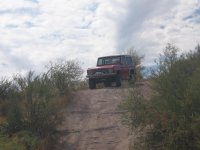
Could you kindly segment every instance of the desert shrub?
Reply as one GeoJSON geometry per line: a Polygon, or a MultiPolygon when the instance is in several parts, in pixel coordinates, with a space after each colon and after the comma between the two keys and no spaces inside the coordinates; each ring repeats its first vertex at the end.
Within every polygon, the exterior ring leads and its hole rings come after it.
{"type": "Polygon", "coordinates": [[[9,90],[11,86],[11,82],[10,82],[4,78],[3,77],[0,81],[0,101],[4,101],[7,97],[8,99],[9,94],[9,90]]]}
{"type": "Polygon", "coordinates": [[[18,138],[16,137],[8,137],[0,134],[0,149],[3,150],[26,150],[26,149],[24,145],[19,143],[18,140],[18,138]]]}
{"type": "Polygon", "coordinates": [[[132,128],[130,129],[134,129],[140,126],[146,125],[146,118],[144,117],[147,112],[146,113],[147,109],[146,103],[148,103],[145,101],[143,96],[139,89],[135,88],[131,88],[133,89],[129,89],[129,94],[128,98],[124,102],[119,105],[119,109],[125,110],[127,113],[124,114],[122,118],[122,121],[130,127],[132,128]]]}
{"type": "Polygon", "coordinates": [[[88,87],[88,79],[87,78],[83,78],[85,79],[80,79],[82,80],[78,81],[74,88],[76,90],[81,90],[89,88],[88,87]]]}
{"type": "Polygon", "coordinates": [[[143,67],[141,63],[144,58],[144,57],[143,55],[139,55],[136,50],[132,47],[128,49],[127,49],[125,53],[131,56],[133,61],[133,66],[134,64],[135,70],[134,81],[138,81],[142,79],[143,79],[143,75],[144,65],[143,67]]]}
{"type": "Polygon", "coordinates": [[[24,141],[29,139],[25,136],[32,136],[37,137],[41,139],[41,141],[44,139],[48,139],[48,143],[49,145],[48,149],[53,148],[53,145],[56,141],[57,136],[55,136],[57,132],[57,128],[62,122],[63,117],[60,106],[56,104],[56,97],[58,96],[53,85],[50,80],[46,74],[36,75],[31,70],[26,77],[16,76],[13,81],[13,83],[18,90],[9,96],[8,100],[9,104],[9,110],[7,116],[7,121],[1,125],[1,132],[0,134],[12,136],[17,134],[18,138],[16,139],[24,140],[23,142],[21,141],[22,145],[29,149],[32,149],[33,147],[31,143],[26,143],[32,141],[24,141]],[[24,130],[23,134],[24,138],[21,138],[19,133],[24,130]]]}
{"type": "Polygon", "coordinates": [[[76,89],[81,88],[85,86],[85,82],[80,80],[83,72],[81,68],[77,62],[73,61],[62,61],[60,62],[52,63],[49,67],[47,72],[37,75],[31,70],[26,76],[16,75],[13,79],[9,80],[4,79],[0,81],[0,113],[5,112],[6,117],[6,121],[1,122],[0,127],[0,149],[5,149],[5,147],[9,147],[6,149],[21,149],[19,150],[28,149],[40,149],[44,150],[47,149],[49,150],[54,148],[55,144],[58,140],[59,136],[57,129],[61,124],[63,120],[63,109],[65,105],[65,101],[70,98],[70,93],[71,89],[76,89]],[[10,146],[6,145],[10,143],[10,146]],[[10,139],[10,142],[7,141],[10,139]]]}
{"type": "Polygon", "coordinates": [[[5,116],[7,114],[8,110],[8,102],[6,101],[0,101],[0,116],[5,116]]]}
{"type": "Polygon", "coordinates": [[[12,137],[14,137],[18,139],[18,143],[19,143],[25,147],[25,149],[29,150],[33,150],[37,149],[37,148],[40,143],[40,141],[41,139],[37,137],[37,136],[33,134],[29,131],[23,131],[23,130],[19,132],[12,137]]]}
{"type": "Polygon", "coordinates": [[[9,100],[12,99],[19,98],[19,91],[15,84],[11,81],[8,80],[4,78],[0,80],[0,115],[6,115],[9,110],[8,111],[9,100]]]}
{"type": "Polygon", "coordinates": [[[20,81],[21,85],[19,85],[19,86],[23,85],[24,91],[24,102],[25,106],[23,111],[24,117],[23,121],[26,128],[35,134],[39,135],[40,137],[44,137],[52,135],[56,130],[57,126],[61,124],[62,120],[62,115],[59,107],[58,109],[56,105],[54,105],[55,97],[54,92],[54,88],[49,80],[51,80],[44,74],[39,76],[35,76],[33,72],[29,72],[26,78],[22,79],[22,78],[16,81],[20,81]]]}
{"type": "Polygon", "coordinates": [[[22,117],[21,112],[19,106],[19,104],[15,101],[17,100],[13,100],[13,101],[9,103],[9,110],[7,116],[7,123],[3,126],[5,126],[5,129],[3,129],[7,132],[5,133],[11,134],[19,131],[23,128],[22,117]]]}
{"type": "Polygon", "coordinates": [[[178,50],[174,45],[168,44],[164,51],[164,54],[160,56],[157,62],[157,69],[153,70],[151,79],[152,83],[152,87],[154,91],[154,95],[152,96],[151,100],[144,102],[143,100],[138,103],[134,103],[140,100],[140,97],[135,96],[135,97],[129,99],[126,103],[131,103],[124,109],[128,110],[127,114],[133,114],[140,117],[139,122],[132,117],[128,117],[133,123],[129,126],[138,128],[142,126],[144,127],[148,127],[148,129],[140,142],[144,143],[144,145],[141,149],[157,149],[170,150],[172,149],[177,150],[181,149],[186,150],[196,150],[200,148],[200,130],[199,126],[200,122],[199,115],[200,117],[200,78],[200,47],[198,46],[196,52],[190,52],[186,54],[178,55],[178,50]],[[135,105],[130,109],[126,109],[131,105],[135,105]],[[140,110],[138,111],[133,110],[137,108],[140,110]]]}
{"type": "Polygon", "coordinates": [[[70,90],[75,88],[77,83],[79,83],[82,78],[83,71],[78,62],[73,60],[66,61],[61,59],[55,62],[51,62],[47,67],[48,71],[47,70],[47,74],[56,88],[58,89],[61,95],[68,94],[70,90]]]}
{"type": "Polygon", "coordinates": [[[200,140],[198,137],[200,132],[196,132],[192,127],[196,123],[193,121],[197,119],[200,113],[199,107],[197,107],[200,103],[199,99],[200,97],[200,88],[199,90],[200,81],[198,77],[200,76],[199,68],[200,66],[200,54],[198,49],[195,53],[182,54],[179,58],[177,52],[177,48],[169,44],[164,51],[164,55],[160,57],[158,69],[153,75],[154,86],[154,90],[158,92],[158,95],[154,96],[151,102],[155,110],[157,110],[155,114],[152,113],[153,120],[158,120],[153,122],[154,127],[150,133],[149,131],[149,137],[152,137],[156,132],[158,137],[160,135],[160,142],[156,142],[153,138],[149,138],[150,143],[154,141],[155,144],[151,144],[152,146],[157,144],[164,149],[198,149],[200,140]],[[161,114],[156,116],[156,113],[161,114]]]}
{"type": "Polygon", "coordinates": [[[40,139],[36,136],[31,133],[32,132],[25,131],[21,131],[19,132],[15,134],[14,134],[10,137],[4,135],[0,135],[0,149],[5,150],[33,150],[37,149],[37,148],[40,143],[40,139]]]}

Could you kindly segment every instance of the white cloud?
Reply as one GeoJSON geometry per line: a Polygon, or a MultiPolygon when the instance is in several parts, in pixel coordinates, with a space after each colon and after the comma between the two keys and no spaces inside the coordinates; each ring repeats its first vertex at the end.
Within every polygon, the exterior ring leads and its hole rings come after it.
{"type": "Polygon", "coordinates": [[[194,47],[200,40],[199,36],[200,32],[199,28],[200,24],[195,24],[194,22],[190,22],[184,19],[192,14],[196,9],[200,8],[199,1],[196,0],[192,1],[183,0],[177,1],[169,1],[165,0],[159,1],[151,0],[145,1],[147,0],[139,1],[135,0],[130,2],[130,6],[132,9],[127,9],[126,17],[123,22],[119,24],[118,40],[120,41],[118,47],[124,49],[128,47],[133,46],[137,49],[139,53],[145,55],[145,65],[152,64],[154,59],[159,55],[157,54],[162,52],[162,48],[169,42],[173,43],[182,49],[180,50],[187,51],[194,48],[194,47]]]}
{"type": "Polygon", "coordinates": [[[76,59],[82,62],[84,68],[95,66],[97,57],[100,56],[120,53],[128,47],[133,46],[137,49],[140,54],[146,54],[145,65],[150,64],[167,42],[172,42],[185,51],[194,47],[199,41],[200,23],[199,14],[194,12],[200,8],[198,0],[182,0],[178,1],[158,0],[114,0],[110,1],[106,0],[79,0],[75,1],[57,0],[3,0],[0,4],[0,68],[3,74],[7,75],[17,72],[24,72],[29,69],[41,70],[46,63],[57,58],[62,57],[69,59],[76,59]]]}

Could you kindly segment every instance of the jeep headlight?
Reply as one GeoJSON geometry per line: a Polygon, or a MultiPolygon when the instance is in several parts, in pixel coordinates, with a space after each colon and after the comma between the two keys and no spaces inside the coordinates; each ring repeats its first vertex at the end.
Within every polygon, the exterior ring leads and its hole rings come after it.
{"type": "Polygon", "coordinates": [[[92,70],[88,70],[87,73],[88,75],[92,75],[93,74],[92,70]]]}

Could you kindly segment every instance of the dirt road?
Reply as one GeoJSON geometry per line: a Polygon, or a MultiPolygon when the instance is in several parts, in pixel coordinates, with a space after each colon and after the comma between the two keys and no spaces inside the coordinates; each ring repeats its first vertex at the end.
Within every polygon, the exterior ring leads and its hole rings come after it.
{"type": "Polygon", "coordinates": [[[68,115],[67,116],[63,126],[63,132],[66,132],[66,135],[62,137],[61,142],[65,143],[63,144],[63,150],[106,150],[128,150],[129,144],[129,132],[126,126],[122,125],[120,118],[122,113],[117,108],[121,101],[125,100],[126,95],[127,97],[128,90],[124,88],[104,88],[106,89],[87,90],[79,91],[75,94],[73,102],[67,110],[68,115]]]}

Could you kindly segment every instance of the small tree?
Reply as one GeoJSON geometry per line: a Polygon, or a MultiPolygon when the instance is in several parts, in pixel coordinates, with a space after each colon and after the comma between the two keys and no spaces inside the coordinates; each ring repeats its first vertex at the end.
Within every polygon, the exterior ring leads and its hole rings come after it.
{"type": "Polygon", "coordinates": [[[139,55],[136,50],[132,47],[128,49],[125,51],[126,54],[131,55],[133,62],[135,68],[136,68],[135,72],[135,76],[134,76],[136,81],[143,79],[143,75],[142,72],[144,69],[144,68],[141,63],[144,58],[144,57],[143,55],[139,55]]]}
{"type": "Polygon", "coordinates": [[[56,88],[57,88],[62,96],[64,93],[68,93],[71,88],[72,90],[75,86],[82,78],[83,71],[78,62],[73,60],[68,61],[60,59],[61,60],[59,60],[55,62],[49,62],[51,63],[47,66],[48,70],[47,74],[56,88]]]}

